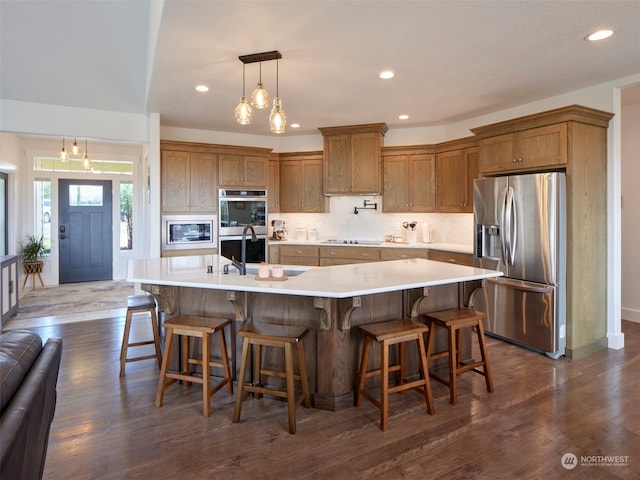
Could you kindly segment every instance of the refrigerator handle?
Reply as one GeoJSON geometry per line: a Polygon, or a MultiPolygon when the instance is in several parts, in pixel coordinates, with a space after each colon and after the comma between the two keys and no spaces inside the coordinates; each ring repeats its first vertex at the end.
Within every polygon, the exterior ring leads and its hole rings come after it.
{"type": "Polygon", "coordinates": [[[514,195],[513,187],[509,187],[507,195],[507,202],[509,206],[509,246],[510,264],[513,265],[515,257],[516,252],[517,230],[517,212],[514,195]]]}
{"type": "Polygon", "coordinates": [[[506,265],[513,265],[512,231],[512,218],[513,196],[513,188],[510,186],[506,189],[503,213],[503,229],[504,233],[503,238],[503,252],[504,260],[506,265]]]}
{"type": "Polygon", "coordinates": [[[506,267],[509,265],[508,250],[507,246],[508,232],[508,228],[506,212],[507,206],[506,202],[507,194],[506,190],[502,199],[502,216],[500,224],[500,236],[502,259],[506,267]]]}

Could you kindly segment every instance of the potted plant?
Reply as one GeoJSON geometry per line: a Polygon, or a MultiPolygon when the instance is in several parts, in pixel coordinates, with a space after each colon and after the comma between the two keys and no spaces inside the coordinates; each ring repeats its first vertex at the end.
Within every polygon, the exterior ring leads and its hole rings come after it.
{"type": "Polygon", "coordinates": [[[19,242],[19,257],[23,265],[23,271],[25,275],[34,274],[40,274],[42,271],[44,263],[43,259],[47,251],[45,246],[44,239],[42,235],[37,236],[29,233],[23,241],[19,242]]]}

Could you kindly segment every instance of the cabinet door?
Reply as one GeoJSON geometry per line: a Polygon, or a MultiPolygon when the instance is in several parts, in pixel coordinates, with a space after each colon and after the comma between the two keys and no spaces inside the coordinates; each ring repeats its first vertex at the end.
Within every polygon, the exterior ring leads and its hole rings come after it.
{"type": "Polygon", "coordinates": [[[302,175],[301,161],[287,161],[280,164],[280,171],[281,187],[280,198],[281,212],[285,213],[300,212],[302,202],[301,195],[301,186],[300,179],[302,175]]]}
{"type": "Polygon", "coordinates": [[[190,153],[190,204],[192,212],[217,212],[218,199],[216,188],[217,186],[217,155],[204,153],[190,153]]]}
{"type": "Polygon", "coordinates": [[[481,140],[480,145],[481,150],[480,155],[480,172],[484,173],[509,171],[513,169],[517,158],[516,151],[516,134],[511,133],[487,138],[481,140]]]}
{"type": "Polygon", "coordinates": [[[190,161],[188,152],[170,151],[163,151],[161,155],[161,179],[162,213],[185,212],[189,212],[190,208],[190,161]]]}
{"type": "Polygon", "coordinates": [[[249,187],[259,187],[266,188],[267,182],[268,158],[255,156],[245,156],[244,161],[243,185],[249,187]]]}
{"type": "Polygon", "coordinates": [[[380,145],[380,135],[377,133],[359,133],[357,134],[352,134],[350,143],[351,147],[351,192],[357,194],[381,194],[381,189],[380,184],[381,168],[380,145]]]}
{"type": "Polygon", "coordinates": [[[518,148],[519,152],[518,161],[518,168],[530,168],[562,165],[567,163],[567,127],[565,123],[561,123],[527,130],[520,132],[518,139],[518,148]]]}
{"type": "Polygon", "coordinates": [[[473,213],[473,200],[474,180],[480,178],[479,167],[479,147],[473,147],[464,149],[466,159],[467,177],[466,207],[463,212],[469,213],[473,213]]]}
{"type": "Polygon", "coordinates": [[[301,167],[300,178],[302,207],[301,211],[308,213],[322,213],[327,211],[327,200],[323,193],[322,170],[322,161],[301,161],[301,167]]]}
{"type": "Polygon", "coordinates": [[[324,191],[328,194],[349,193],[351,185],[350,135],[345,134],[341,135],[324,136],[324,191]]]}
{"type": "Polygon", "coordinates": [[[269,160],[268,165],[267,192],[268,198],[268,213],[276,213],[280,212],[280,162],[269,160]]]}
{"type": "Polygon", "coordinates": [[[403,212],[408,211],[408,195],[409,195],[408,182],[409,178],[408,155],[396,155],[392,156],[385,156],[383,163],[383,183],[382,212],[403,212]]]}
{"type": "Polygon", "coordinates": [[[438,178],[437,189],[437,193],[438,203],[437,207],[439,212],[461,212],[465,207],[467,183],[464,151],[461,149],[447,152],[439,153],[437,161],[437,174],[438,178]]]}
{"type": "Polygon", "coordinates": [[[244,155],[224,154],[220,154],[218,158],[219,168],[219,183],[221,187],[238,187],[243,186],[244,162],[244,155]]]}
{"type": "Polygon", "coordinates": [[[435,155],[431,154],[411,155],[408,183],[410,195],[409,198],[409,211],[414,212],[431,212],[435,211],[436,204],[435,155]]]}

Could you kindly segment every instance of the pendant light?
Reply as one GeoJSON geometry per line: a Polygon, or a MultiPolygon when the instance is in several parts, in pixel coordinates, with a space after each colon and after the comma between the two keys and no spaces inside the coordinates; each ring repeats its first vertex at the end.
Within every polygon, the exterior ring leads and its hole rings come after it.
{"type": "Polygon", "coordinates": [[[252,120],[253,116],[253,110],[251,106],[248,102],[245,93],[245,65],[243,62],[243,87],[242,96],[240,102],[235,109],[235,117],[238,124],[245,125],[250,124],[252,120]]]}
{"type": "Polygon", "coordinates": [[[265,89],[261,80],[261,62],[259,62],[260,68],[259,81],[256,88],[253,90],[251,98],[251,105],[259,109],[263,109],[268,108],[270,104],[269,95],[266,89],[265,89]]]}
{"type": "Polygon", "coordinates": [[[88,155],[87,144],[87,139],[85,139],[85,150],[84,155],[82,161],[82,165],[85,171],[86,170],[90,170],[91,168],[91,161],[88,155]]]}
{"type": "Polygon", "coordinates": [[[74,143],[71,149],[71,151],[72,155],[76,156],[79,154],[80,150],[80,149],[77,143],[77,139],[78,138],[74,139],[74,143]]]}
{"type": "Polygon", "coordinates": [[[66,152],[65,144],[65,140],[63,136],[63,144],[62,149],[59,156],[60,160],[64,163],[68,161],[68,157],[69,157],[67,150],[66,152]]]}
{"type": "Polygon", "coordinates": [[[276,96],[274,100],[273,107],[269,118],[269,122],[272,133],[278,134],[285,133],[286,125],[286,116],[282,107],[282,103],[279,97],[279,80],[278,61],[276,58],[276,96]]]}

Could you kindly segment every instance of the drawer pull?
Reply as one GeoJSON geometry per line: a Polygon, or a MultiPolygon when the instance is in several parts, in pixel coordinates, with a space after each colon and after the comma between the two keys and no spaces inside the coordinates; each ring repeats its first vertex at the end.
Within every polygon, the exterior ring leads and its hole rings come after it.
{"type": "Polygon", "coordinates": [[[447,262],[452,263],[456,263],[456,260],[452,258],[451,258],[447,260],[449,261],[447,262]]]}
{"type": "Polygon", "coordinates": [[[408,258],[408,255],[406,254],[400,254],[399,257],[402,258],[408,258]]]}

